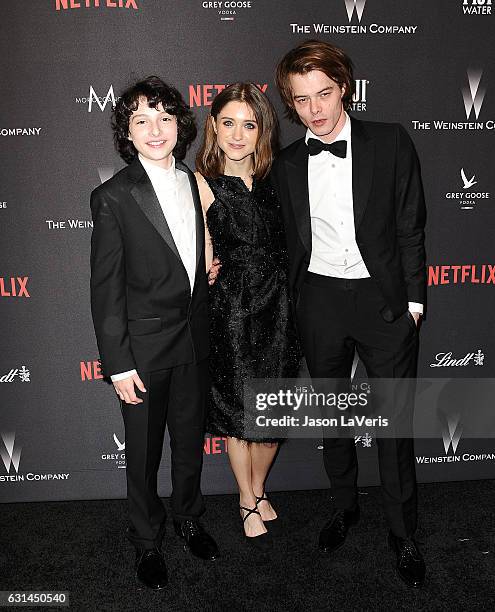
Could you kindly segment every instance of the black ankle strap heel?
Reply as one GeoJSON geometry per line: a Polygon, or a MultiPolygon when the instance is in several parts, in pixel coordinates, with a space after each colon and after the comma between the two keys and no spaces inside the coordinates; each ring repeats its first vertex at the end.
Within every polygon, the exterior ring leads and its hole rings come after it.
{"type": "MultiPolygon", "coordinates": [[[[250,537],[246,535],[245,531],[243,529],[244,537],[245,541],[247,542],[254,548],[261,552],[266,552],[270,550],[273,546],[273,542],[270,534],[267,532],[254,537],[250,537]]],[[[244,523],[248,517],[252,514],[257,514],[261,517],[260,513],[256,506],[253,508],[248,508],[243,506],[239,506],[241,513],[241,517],[244,523]],[[246,511],[245,517],[242,517],[242,510],[246,511]]]]}

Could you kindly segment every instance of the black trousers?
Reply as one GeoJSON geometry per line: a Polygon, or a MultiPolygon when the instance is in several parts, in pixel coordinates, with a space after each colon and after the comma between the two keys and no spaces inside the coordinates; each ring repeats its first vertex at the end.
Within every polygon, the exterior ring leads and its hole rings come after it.
{"type": "MultiPolygon", "coordinates": [[[[379,313],[386,304],[373,278],[350,280],[322,276],[308,272],[297,305],[297,317],[302,346],[310,376],[314,378],[350,379],[355,349],[366,369],[369,378],[415,378],[417,370],[418,333],[414,321],[407,312],[393,322],[386,322],[379,313]]],[[[412,438],[377,438],[379,467],[385,514],[392,532],[399,537],[410,537],[417,528],[417,500],[414,450],[412,438]]],[[[353,509],[357,504],[357,487],[358,465],[354,439],[348,436],[324,439],[324,465],[330,481],[337,509],[353,509]]]]}
{"type": "Polygon", "coordinates": [[[181,520],[199,517],[205,510],[200,488],[205,428],[206,400],[209,384],[208,361],[204,360],[196,364],[188,364],[150,373],[138,372],[148,392],[135,392],[144,400],[142,404],[132,405],[121,402],[125,431],[127,475],[127,486],[130,526],[127,533],[130,540],[136,547],[145,549],[161,545],[166,517],[165,509],[157,493],[157,474],[161,459],[166,423],[170,434],[172,490],[171,502],[174,519],[181,520]]]}

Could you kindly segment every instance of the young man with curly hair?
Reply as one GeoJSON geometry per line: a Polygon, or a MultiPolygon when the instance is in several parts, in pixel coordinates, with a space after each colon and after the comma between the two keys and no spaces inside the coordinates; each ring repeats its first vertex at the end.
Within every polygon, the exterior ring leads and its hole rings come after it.
{"type": "Polygon", "coordinates": [[[208,319],[203,216],[195,177],[181,161],[196,134],[194,118],[178,91],[156,77],[150,77],[125,90],[115,106],[113,126],[116,148],[128,166],[92,192],[91,209],[94,226],[91,245],[91,306],[103,373],[110,377],[120,401],[125,427],[128,496],[130,525],[126,533],[136,549],[136,573],[139,580],[151,589],[161,589],[167,585],[167,571],[161,548],[166,515],[157,491],[157,474],[161,458],[165,426],[169,428],[171,448],[172,495],[171,500],[175,530],[193,554],[205,560],[214,560],[218,555],[217,545],[197,520],[204,510],[200,486],[204,438],[205,407],[208,388],[208,319]]]}

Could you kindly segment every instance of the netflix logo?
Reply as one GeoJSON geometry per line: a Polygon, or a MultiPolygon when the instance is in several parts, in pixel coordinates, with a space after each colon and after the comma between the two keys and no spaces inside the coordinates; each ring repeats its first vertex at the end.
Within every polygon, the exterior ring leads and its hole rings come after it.
{"type": "Polygon", "coordinates": [[[428,286],[444,285],[449,284],[495,284],[495,265],[485,264],[468,264],[466,265],[446,265],[428,266],[428,286]]]}
{"type": "MultiPolygon", "coordinates": [[[[197,84],[193,85],[189,85],[189,106],[191,107],[211,106],[214,98],[229,85],[227,84],[197,84]]],[[[265,94],[268,86],[267,83],[263,84],[256,84],[259,89],[265,94]]]]}
{"type": "Polygon", "coordinates": [[[223,437],[206,437],[204,441],[204,454],[208,455],[213,454],[219,454],[228,453],[228,445],[227,438],[223,437]]]}
{"type": "Polygon", "coordinates": [[[91,361],[80,361],[80,371],[81,381],[87,381],[100,380],[104,378],[101,371],[101,364],[99,360],[95,360],[91,361]]]}
{"type": "Polygon", "coordinates": [[[98,8],[102,7],[115,8],[121,8],[138,10],[137,0],[55,0],[55,11],[84,8],[98,8]]]}
{"type": "Polygon", "coordinates": [[[0,277],[0,297],[22,297],[29,298],[31,297],[28,291],[27,287],[28,277],[0,277]]]}

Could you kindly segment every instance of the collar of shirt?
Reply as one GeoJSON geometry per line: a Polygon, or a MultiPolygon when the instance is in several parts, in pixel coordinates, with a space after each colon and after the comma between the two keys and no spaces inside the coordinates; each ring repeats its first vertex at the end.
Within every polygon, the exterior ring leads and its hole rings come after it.
{"type": "Polygon", "coordinates": [[[177,174],[175,164],[175,159],[172,155],[172,161],[171,165],[168,169],[162,168],[150,162],[140,154],[138,154],[139,160],[147,173],[152,183],[157,183],[165,187],[173,188],[176,186],[177,178],[177,174]]]}
{"type": "MultiPolygon", "coordinates": [[[[351,135],[351,123],[349,115],[345,112],[344,112],[346,119],[345,123],[341,131],[335,139],[335,141],[347,141],[347,149],[350,153],[351,135]]],[[[305,135],[305,143],[307,144],[308,139],[313,138],[325,142],[322,137],[316,135],[308,128],[305,135]]]]}

